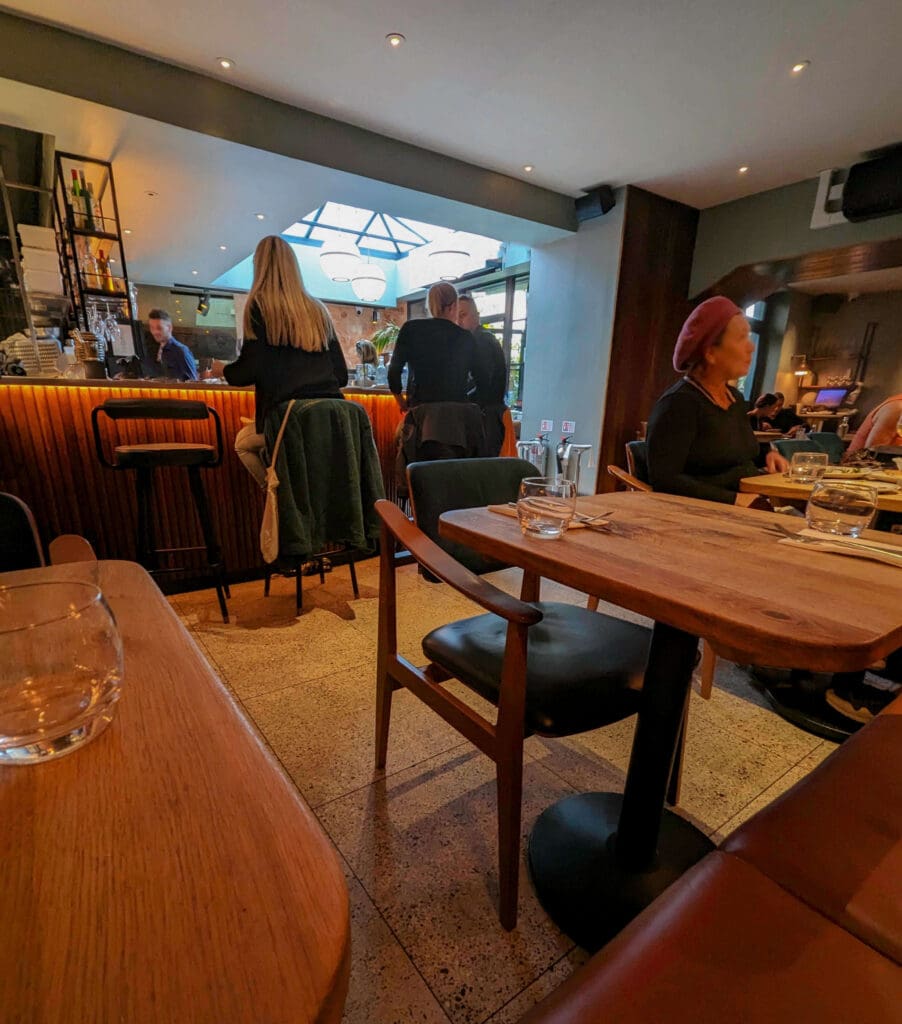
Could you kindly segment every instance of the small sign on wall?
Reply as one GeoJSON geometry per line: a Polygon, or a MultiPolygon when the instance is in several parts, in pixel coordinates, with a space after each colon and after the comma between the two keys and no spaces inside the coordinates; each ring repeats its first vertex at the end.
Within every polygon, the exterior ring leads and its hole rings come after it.
{"type": "Polygon", "coordinates": [[[539,427],[541,433],[550,433],[554,428],[554,420],[544,419],[540,421],[540,429],[539,427]]]}
{"type": "Polygon", "coordinates": [[[566,435],[570,435],[575,434],[576,429],[576,425],[575,421],[565,420],[562,423],[562,433],[566,435]]]}

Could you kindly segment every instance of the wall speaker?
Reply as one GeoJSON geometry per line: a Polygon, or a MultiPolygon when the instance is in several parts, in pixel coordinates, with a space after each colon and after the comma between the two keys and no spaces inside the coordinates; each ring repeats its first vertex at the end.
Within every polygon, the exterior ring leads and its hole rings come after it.
{"type": "Polygon", "coordinates": [[[609,212],[615,205],[615,196],[612,188],[607,185],[601,185],[587,191],[586,195],[577,198],[575,202],[577,221],[581,222],[601,216],[609,212]]]}

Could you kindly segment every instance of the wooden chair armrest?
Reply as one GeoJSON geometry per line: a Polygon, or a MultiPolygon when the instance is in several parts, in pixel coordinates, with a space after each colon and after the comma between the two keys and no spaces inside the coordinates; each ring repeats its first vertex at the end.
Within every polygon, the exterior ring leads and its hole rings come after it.
{"type": "Polygon", "coordinates": [[[624,484],[629,489],[635,491],[652,492],[652,487],[629,473],[614,465],[607,465],[607,473],[624,484]]]}
{"type": "Polygon", "coordinates": [[[530,626],[542,620],[542,613],[532,605],[511,596],[465,568],[424,534],[394,503],[381,498],[374,506],[386,527],[402,547],[407,549],[419,563],[454,589],[487,610],[510,622],[530,626]]]}
{"type": "Polygon", "coordinates": [[[73,562],[96,561],[96,554],[88,541],[79,535],[69,534],[63,534],[51,541],[49,546],[50,564],[54,565],[73,562]]]}

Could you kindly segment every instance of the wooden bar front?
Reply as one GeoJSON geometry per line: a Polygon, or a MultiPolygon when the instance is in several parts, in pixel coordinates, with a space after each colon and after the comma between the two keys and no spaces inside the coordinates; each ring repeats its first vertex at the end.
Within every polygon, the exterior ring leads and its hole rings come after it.
{"type": "MultiPolygon", "coordinates": [[[[18,496],[32,508],[45,544],[61,533],[80,533],[92,543],[100,558],[134,559],[137,527],[134,474],[103,469],[96,456],[91,426],[91,410],[108,398],[157,397],[203,400],[222,418],[225,451],[222,465],[203,474],[228,573],[233,579],[263,574],[258,535],[264,497],[233,452],[233,440],[245,417],[254,417],[254,396],[251,390],[201,384],[89,381],[34,384],[22,378],[1,378],[0,383],[0,489],[18,496]]],[[[154,503],[158,546],[175,548],[202,543],[184,469],[157,470],[154,503]]],[[[401,415],[391,394],[347,389],[347,398],[359,402],[370,416],[388,497],[394,498],[394,437],[401,415]]],[[[127,421],[115,424],[102,420],[103,430],[121,443],[161,440],[207,441],[213,437],[213,423],[127,421]]],[[[180,558],[201,567],[202,552],[180,558]]]]}

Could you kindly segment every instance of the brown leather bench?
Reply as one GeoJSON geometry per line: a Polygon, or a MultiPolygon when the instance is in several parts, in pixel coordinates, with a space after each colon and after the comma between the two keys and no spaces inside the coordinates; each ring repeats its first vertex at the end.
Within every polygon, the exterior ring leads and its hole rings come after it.
{"type": "Polygon", "coordinates": [[[702,860],[561,987],[523,1018],[522,1024],[568,1024],[610,1021],[619,1024],[706,1024],[766,1024],[822,1022],[897,1024],[902,1020],[902,701],[900,697],[876,720],[856,734],[808,776],[729,836],[720,848],[702,860]]]}

